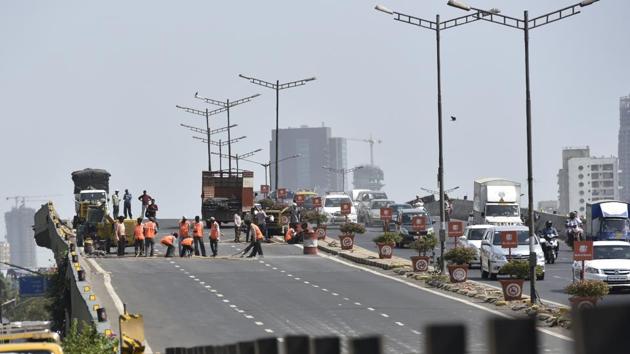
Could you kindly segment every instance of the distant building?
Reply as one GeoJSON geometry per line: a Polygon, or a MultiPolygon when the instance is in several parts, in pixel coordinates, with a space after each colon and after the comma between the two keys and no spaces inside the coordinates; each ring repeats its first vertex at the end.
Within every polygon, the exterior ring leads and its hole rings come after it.
{"type": "Polygon", "coordinates": [[[10,246],[10,255],[11,263],[28,268],[36,268],[36,246],[32,226],[34,222],[35,209],[22,206],[12,208],[11,211],[5,213],[5,222],[7,230],[7,241],[10,246]]]}
{"type": "Polygon", "coordinates": [[[345,138],[337,138],[331,137],[331,129],[327,127],[313,127],[303,126],[299,128],[280,129],[278,133],[279,137],[279,159],[300,154],[299,158],[286,160],[279,163],[279,186],[275,186],[275,164],[275,130],[271,131],[270,152],[270,160],[272,164],[270,168],[270,183],[273,188],[286,188],[290,190],[311,189],[321,193],[332,190],[343,190],[341,174],[324,169],[324,166],[342,170],[347,168],[347,147],[345,138]]]}
{"type": "Polygon", "coordinates": [[[558,198],[559,204],[558,209],[559,213],[565,214],[569,212],[570,209],[569,204],[569,178],[568,163],[571,158],[590,157],[590,150],[588,146],[586,147],[572,147],[563,149],[562,154],[562,167],[557,174],[559,190],[558,191],[558,198]]]}
{"type": "Polygon", "coordinates": [[[4,264],[5,263],[11,263],[10,252],[10,247],[9,243],[4,241],[0,241],[0,262],[4,262],[0,264],[0,270],[7,270],[8,266],[4,264]]]}
{"type": "Polygon", "coordinates": [[[538,210],[547,213],[553,214],[558,212],[558,208],[559,204],[557,200],[550,200],[546,201],[539,201],[538,204],[538,210]]]}
{"type": "Polygon", "coordinates": [[[384,174],[382,170],[378,167],[374,165],[364,165],[363,168],[355,170],[353,173],[353,181],[354,189],[359,189],[380,190],[384,186],[383,182],[384,178],[384,174]]]}
{"type": "Polygon", "coordinates": [[[630,202],[630,95],[620,98],[620,126],[618,138],[618,145],[619,167],[621,171],[620,184],[622,188],[620,197],[623,201],[630,202]]]}

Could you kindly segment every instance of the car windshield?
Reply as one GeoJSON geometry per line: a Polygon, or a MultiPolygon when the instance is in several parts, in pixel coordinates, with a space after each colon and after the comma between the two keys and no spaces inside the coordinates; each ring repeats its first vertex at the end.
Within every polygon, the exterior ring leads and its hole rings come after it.
{"type": "Polygon", "coordinates": [[[346,202],[350,203],[351,202],[349,198],[326,198],[324,207],[340,207],[342,202],[346,202]]]}
{"type": "MultiPolygon", "coordinates": [[[[412,223],[412,219],[416,216],[428,216],[424,213],[423,213],[417,212],[419,213],[406,213],[402,214],[402,223],[405,224],[410,224],[412,223]]],[[[427,219],[427,223],[429,222],[427,219]]]]}
{"type": "Polygon", "coordinates": [[[501,217],[515,217],[519,216],[519,207],[516,205],[486,205],[486,216],[501,217]]]}
{"type": "Polygon", "coordinates": [[[397,211],[401,209],[413,209],[413,207],[411,205],[407,204],[393,204],[388,206],[394,210],[392,211],[397,211]]]}
{"type": "MultiPolygon", "coordinates": [[[[518,235],[518,244],[521,245],[528,245],[529,243],[529,231],[525,230],[518,230],[520,231],[516,231],[518,235]]],[[[501,245],[501,242],[500,231],[495,231],[493,241],[493,245],[501,245]]],[[[534,240],[535,244],[537,244],[537,240],[534,240]]]]}
{"type": "Polygon", "coordinates": [[[372,199],[386,199],[387,197],[386,193],[373,193],[372,195],[372,199]]]}
{"type": "Polygon", "coordinates": [[[103,193],[82,193],[81,196],[81,200],[86,201],[97,201],[103,199],[105,199],[105,195],[104,197],[103,193]]]}
{"type": "Polygon", "coordinates": [[[485,232],[485,229],[470,229],[468,233],[467,238],[469,240],[481,240],[485,232]]]}
{"type": "Polygon", "coordinates": [[[630,259],[630,246],[615,246],[609,245],[611,246],[595,246],[593,255],[594,259],[630,259]]]}
{"type": "Polygon", "coordinates": [[[374,209],[378,209],[386,207],[390,203],[387,201],[374,201],[371,208],[374,209]]]}
{"type": "Polygon", "coordinates": [[[602,221],[601,231],[606,232],[628,232],[629,229],[628,220],[624,219],[608,219],[602,221]]]}

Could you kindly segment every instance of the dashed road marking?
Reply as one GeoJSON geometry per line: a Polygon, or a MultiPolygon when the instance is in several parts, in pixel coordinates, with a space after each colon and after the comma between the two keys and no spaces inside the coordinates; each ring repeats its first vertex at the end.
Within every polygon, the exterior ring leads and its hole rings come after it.
{"type": "Polygon", "coordinates": [[[375,311],[375,309],[371,307],[368,307],[367,310],[371,311],[375,311]]]}
{"type": "Polygon", "coordinates": [[[332,294],[333,296],[337,296],[340,294],[333,292],[332,294]]]}
{"type": "Polygon", "coordinates": [[[404,326],[404,324],[400,322],[393,322],[399,326],[404,326]]]}
{"type": "Polygon", "coordinates": [[[223,301],[224,303],[228,303],[231,302],[227,299],[224,299],[223,301]]]}
{"type": "Polygon", "coordinates": [[[346,301],[349,301],[350,299],[346,297],[342,298],[346,301]]]}
{"type": "Polygon", "coordinates": [[[255,318],[253,317],[255,316],[247,315],[247,314],[243,316],[246,318],[251,319],[255,318]]]}
{"type": "Polygon", "coordinates": [[[259,321],[255,321],[255,324],[259,326],[265,325],[264,324],[264,323],[259,321]]]}
{"type": "Polygon", "coordinates": [[[315,284],[313,284],[311,285],[315,288],[319,288],[319,286],[315,284]]]}
{"type": "Polygon", "coordinates": [[[299,281],[300,280],[302,279],[298,277],[295,277],[294,279],[299,281]]]}
{"type": "Polygon", "coordinates": [[[265,329],[265,332],[270,333],[274,333],[274,331],[270,329],[265,329]]]}
{"type": "Polygon", "coordinates": [[[219,297],[224,297],[224,295],[219,293],[217,293],[216,296],[219,297]]]}
{"type": "Polygon", "coordinates": [[[389,318],[389,315],[384,313],[381,313],[381,316],[387,318],[389,318]]]}
{"type": "Polygon", "coordinates": [[[417,335],[420,335],[422,333],[416,330],[411,330],[411,332],[417,335]]]}
{"type": "Polygon", "coordinates": [[[353,303],[358,306],[361,306],[361,304],[362,303],[358,302],[353,303]]]}

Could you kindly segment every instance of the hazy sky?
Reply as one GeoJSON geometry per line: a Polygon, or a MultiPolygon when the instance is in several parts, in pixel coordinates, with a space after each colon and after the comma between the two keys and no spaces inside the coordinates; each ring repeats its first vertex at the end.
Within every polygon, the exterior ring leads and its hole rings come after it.
{"type": "MultiPolygon", "coordinates": [[[[281,93],[281,127],[327,124],[336,136],[366,138],[372,133],[384,142],[375,147],[375,162],[385,170],[385,189],[396,200],[406,200],[419,193],[420,187],[435,188],[437,157],[435,36],[431,31],[401,23],[373,9],[375,2],[355,0],[287,1],[5,1],[0,2],[0,146],[3,171],[0,175],[0,211],[7,211],[14,202],[5,200],[6,195],[64,195],[54,198],[64,218],[73,213],[71,171],[87,167],[104,168],[112,173],[111,188],[128,188],[136,195],[144,188],[158,200],[161,216],[196,215],[200,208],[200,170],[206,168],[206,148],[178,123],[203,126],[203,118],[176,110],[176,104],[205,108],[202,102],[193,98],[194,93],[222,100],[262,93],[254,102],[233,109],[234,134],[249,136],[246,142],[234,146],[234,153],[264,148],[255,158],[267,161],[270,135],[275,113],[273,92],[236,77],[240,72],[269,80],[290,81],[315,75],[319,80],[281,93]]],[[[594,155],[617,155],[618,98],[630,94],[630,1],[602,0],[574,17],[531,31],[531,46],[535,190],[536,200],[556,198],[562,147],[589,145],[594,155]]],[[[526,183],[523,32],[481,21],[443,32],[443,80],[446,186],[462,186],[456,195],[472,194],[473,178],[497,175],[526,183]],[[449,115],[457,115],[457,122],[449,122],[449,115]]],[[[477,0],[470,4],[482,8],[500,7],[504,14],[519,17],[526,8],[535,16],[573,3],[565,0],[477,0]]],[[[439,12],[444,19],[464,15],[462,11],[446,6],[446,1],[381,0],[384,6],[431,20],[439,12]]],[[[368,144],[348,142],[350,166],[370,161],[368,144]]],[[[263,182],[263,169],[253,165],[257,185],[263,182]]],[[[214,126],[225,125],[225,114],[214,117],[214,126]]]]}

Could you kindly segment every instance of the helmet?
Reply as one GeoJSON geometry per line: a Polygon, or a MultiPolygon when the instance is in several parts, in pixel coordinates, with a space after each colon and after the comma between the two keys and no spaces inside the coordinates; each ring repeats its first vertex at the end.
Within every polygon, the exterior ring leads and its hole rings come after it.
{"type": "Polygon", "coordinates": [[[545,224],[546,227],[552,227],[553,224],[551,220],[547,220],[545,224]]]}
{"type": "Polygon", "coordinates": [[[574,212],[570,212],[569,215],[570,218],[574,218],[576,217],[576,213],[574,212]]]}

